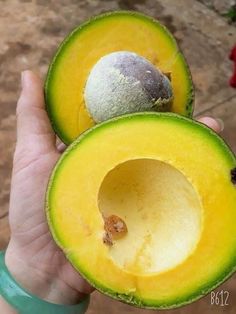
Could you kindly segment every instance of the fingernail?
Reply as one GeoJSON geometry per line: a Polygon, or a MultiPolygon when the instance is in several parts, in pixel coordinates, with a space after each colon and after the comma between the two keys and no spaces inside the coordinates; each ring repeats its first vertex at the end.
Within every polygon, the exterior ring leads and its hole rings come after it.
{"type": "Polygon", "coordinates": [[[221,133],[224,129],[224,121],[222,119],[218,118],[216,118],[216,120],[218,123],[220,127],[220,131],[221,133]]]}

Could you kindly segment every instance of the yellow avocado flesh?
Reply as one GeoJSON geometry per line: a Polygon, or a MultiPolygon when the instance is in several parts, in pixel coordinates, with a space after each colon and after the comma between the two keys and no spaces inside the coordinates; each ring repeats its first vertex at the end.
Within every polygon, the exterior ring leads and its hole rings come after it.
{"type": "Polygon", "coordinates": [[[51,231],[56,241],[76,269],[99,290],[121,300],[141,307],[154,308],[172,308],[188,303],[200,297],[223,281],[234,271],[236,263],[236,189],[231,181],[230,172],[236,165],[235,158],[223,141],[212,131],[201,124],[174,114],[147,113],[126,116],[111,120],[99,125],[86,132],[71,145],[59,161],[50,180],[47,197],[47,215],[51,231]],[[104,230],[103,214],[116,215],[125,221],[128,231],[122,238],[114,241],[113,245],[109,246],[103,242],[104,230]]]}
{"type": "Polygon", "coordinates": [[[191,116],[192,112],[193,90],[190,74],[183,56],[179,51],[176,43],[172,36],[162,25],[148,17],[138,13],[124,12],[114,12],[112,13],[103,15],[91,20],[77,29],[68,36],[59,49],[49,69],[45,89],[47,107],[49,115],[55,130],[62,140],[66,143],[70,143],[81,133],[90,127],[94,124],[85,107],[84,98],[84,88],[88,77],[91,70],[101,57],[116,51],[127,51],[134,52],[144,57],[163,72],[171,74],[171,82],[173,89],[174,100],[173,101],[171,111],[187,116],[191,116]]]}

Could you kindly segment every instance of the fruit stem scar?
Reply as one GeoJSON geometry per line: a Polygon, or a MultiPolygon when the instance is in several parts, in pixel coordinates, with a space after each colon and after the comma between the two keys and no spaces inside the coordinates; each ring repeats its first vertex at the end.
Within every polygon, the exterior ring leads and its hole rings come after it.
{"type": "Polygon", "coordinates": [[[104,223],[104,228],[105,232],[103,238],[103,242],[108,245],[110,246],[113,245],[113,239],[117,240],[123,237],[127,234],[128,231],[127,226],[123,219],[115,215],[113,215],[107,216],[103,215],[104,223]]]}
{"type": "Polygon", "coordinates": [[[231,181],[235,186],[236,184],[236,167],[232,169],[231,172],[231,181]]]}

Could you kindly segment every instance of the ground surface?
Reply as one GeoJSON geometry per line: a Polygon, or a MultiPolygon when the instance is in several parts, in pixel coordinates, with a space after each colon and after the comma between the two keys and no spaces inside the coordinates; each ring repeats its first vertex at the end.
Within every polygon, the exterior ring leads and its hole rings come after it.
{"type": "MultiPolygon", "coordinates": [[[[159,19],[173,32],[185,54],[191,69],[196,89],[196,115],[206,114],[223,119],[225,124],[225,128],[222,135],[236,152],[236,91],[228,86],[228,79],[231,73],[232,65],[228,59],[229,50],[236,42],[236,31],[235,26],[229,24],[220,14],[232,4],[232,0],[145,0],[118,0],[63,0],[59,1],[39,0],[9,0],[5,1],[0,0],[0,36],[1,40],[0,51],[0,187],[0,250],[6,246],[9,238],[8,217],[8,208],[9,188],[12,156],[15,142],[15,106],[20,86],[20,71],[26,69],[34,69],[44,76],[51,58],[56,48],[66,34],[78,24],[94,14],[116,9],[125,9],[142,11],[159,19]]],[[[235,313],[236,307],[236,275],[220,288],[228,290],[230,294],[228,307],[210,306],[210,296],[184,308],[165,312],[169,314],[186,314],[235,313]]],[[[91,305],[88,311],[89,314],[103,314],[134,313],[145,314],[153,312],[133,308],[112,300],[96,292],[92,297],[91,305]]]]}

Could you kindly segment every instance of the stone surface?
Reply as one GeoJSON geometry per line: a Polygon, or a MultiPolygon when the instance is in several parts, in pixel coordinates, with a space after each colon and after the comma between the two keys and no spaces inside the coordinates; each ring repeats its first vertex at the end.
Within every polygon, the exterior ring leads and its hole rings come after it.
{"type": "MultiPolygon", "coordinates": [[[[15,107],[20,87],[20,71],[26,69],[32,69],[44,76],[51,58],[62,39],[77,25],[92,15],[115,9],[138,10],[160,19],[176,37],[186,57],[191,69],[196,89],[196,115],[200,116],[204,114],[222,118],[226,124],[222,135],[236,152],[236,91],[228,86],[228,82],[232,69],[232,65],[228,59],[228,55],[231,48],[236,42],[236,34],[235,27],[227,23],[226,19],[219,15],[221,9],[216,9],[216,5],[228,5],[229,1],[225,0],[220,1],[214,0],[208,2],[214,3],[215,7],[207,6],[207,0],[119,0],[59,0],[0,0],[0,36],[1,40],[0,51],[0,182],[1,186],[0,195],[0,249],[4,248],[7,244],[9,237],[8,217],[7,216],[12,158],[15,144],[15,107]]],[[[229,306],[223,307],[210,305],[210,295],[193,304],[177,310],[167,311],[168,314],[208,314],[235,313],[236,305],[236,278],[235,276],[217,290],[224,289],[230,291],[229,306]]],[[[93,294],[88,313],[93,314],[139,313],[143,314],[154,313],[151,311],[136,309],[113,300],[97,292],[93,294]]]]}
{"type": "Polygon", "coordinates": [[[222,15],[223,14],[227,12],[232,6],[236,4],[235,0],[197,0],[200,2],[204,4],[209,8],[214,10],[218,13],[222,15]]]}

